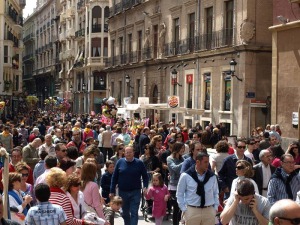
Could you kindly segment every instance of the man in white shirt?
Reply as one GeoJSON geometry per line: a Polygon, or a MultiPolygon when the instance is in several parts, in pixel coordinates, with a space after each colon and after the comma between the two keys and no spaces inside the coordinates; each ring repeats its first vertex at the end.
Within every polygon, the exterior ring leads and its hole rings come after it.
{"type": "Polygon", "coordinates": [[[56,155],[55,151],[55,147],[52,143],[52,138],[51,134],[46,134],[45,137],[45,143],[40,146],[39,148],[39,152],[43,151],[43,150],[47,152],[49,156],[50,155],[54,156],[56,155]]]}
{"type": "Polygon", "coordinates": [[[58,163],[57,158],[54,156],[48,156],[50,155],[46,156],[45,161],[45,172],[38,177],[35,183],[35,187],[36,186],[41,183],[46,183],[46,176],[48,172],[49,172],[51,168],[56,167],[58,163]]]}

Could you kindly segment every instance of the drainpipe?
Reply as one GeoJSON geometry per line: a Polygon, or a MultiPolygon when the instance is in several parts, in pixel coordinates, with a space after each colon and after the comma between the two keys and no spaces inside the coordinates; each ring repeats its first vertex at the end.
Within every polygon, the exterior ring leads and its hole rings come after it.
{"type": "MultiPolygon", "coordinates": [[[[196,60],[196,69],[197,67],[196,74],[195,84],[196,90],[195,101],[195,108],[198,109],[202,105],[200,104],[199,106],[199,100],[197,100],[202,98],[199,98],[199,96],[200,91],[199,89],[200,85],[199,86],[200,80],[200,61],[199,56],[196,60]]],[[[197,3],[197,19],[196,34],[199,35],[200,35],[200,18],[201,4],[201,0],[198,0],[197,3]]],[[[197,120],[201,119],[199,115],[196,115],[197,120]]]]}

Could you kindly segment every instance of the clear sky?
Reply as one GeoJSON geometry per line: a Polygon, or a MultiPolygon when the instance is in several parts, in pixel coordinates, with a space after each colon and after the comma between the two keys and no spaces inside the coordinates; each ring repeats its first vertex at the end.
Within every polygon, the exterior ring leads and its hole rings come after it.
{"type": "Polygon", "coordinates": [[[33,13],[33,10],[36,6],[36,0],[26,0],[26,5],[23,11],[23,17],[25,18],[29,17],[27,16],[33,13]]]}

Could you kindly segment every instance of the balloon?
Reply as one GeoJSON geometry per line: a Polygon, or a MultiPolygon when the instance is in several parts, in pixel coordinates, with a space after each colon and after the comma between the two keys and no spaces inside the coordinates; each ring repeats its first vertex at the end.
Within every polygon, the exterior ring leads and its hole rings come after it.
{"type": "Polygon", "coordinates": [[[107,101],[106,101],[108,105],[113,105],[115,101],[115,98],[114,98],[110,96],[107,101]]]}
{"type": "Polygon", "coordinates": [[[109,109],[103,109],[102,113],[105,117],[110,118],[111,118],[111,116],[108,110],[109,109]]]}
{"type": "Polygon", "coordinates": [[[108,99],[107,98],[103,98],[102,103],[105,104],[106,104],[106,103],[108,99]]]}

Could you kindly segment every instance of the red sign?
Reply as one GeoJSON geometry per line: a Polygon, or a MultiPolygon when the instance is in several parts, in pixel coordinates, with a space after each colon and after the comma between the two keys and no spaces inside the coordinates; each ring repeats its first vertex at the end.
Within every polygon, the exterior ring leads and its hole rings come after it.
{"type": "Polygon", "coordinates": [[[193,83],[193,74],[187,74],[186,77],[186,83],[191,84],[193,83]]]}

